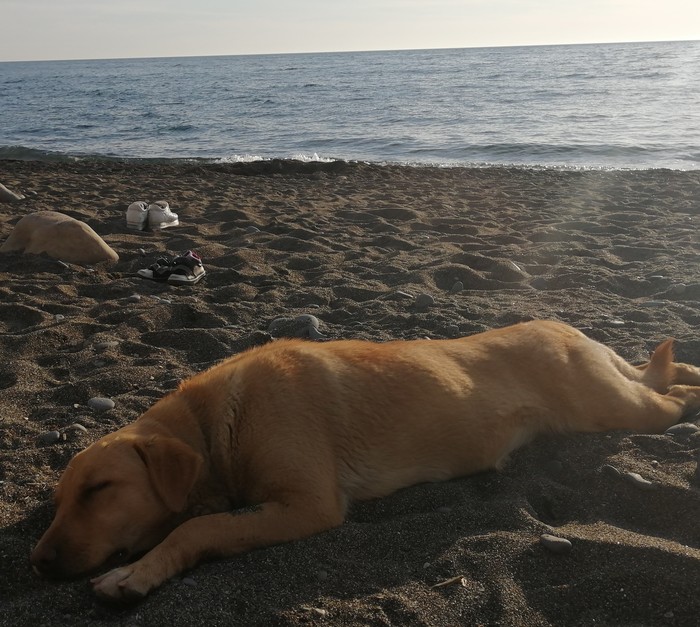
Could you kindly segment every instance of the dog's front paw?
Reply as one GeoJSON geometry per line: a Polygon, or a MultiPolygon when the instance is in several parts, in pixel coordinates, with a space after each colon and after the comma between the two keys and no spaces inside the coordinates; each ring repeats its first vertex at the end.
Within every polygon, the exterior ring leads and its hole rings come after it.
{"type": "Polygon", "coordinates": [[[93,590],[100,599],[115,602],[134,602],[145,597],[156,584],[150,583],[137,567],[138,563],[114,569],[101,576],[91,579],[93,590]]]}

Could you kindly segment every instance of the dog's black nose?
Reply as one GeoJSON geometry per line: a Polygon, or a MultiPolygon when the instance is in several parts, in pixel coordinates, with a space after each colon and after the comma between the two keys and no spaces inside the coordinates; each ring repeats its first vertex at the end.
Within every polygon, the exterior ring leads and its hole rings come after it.
{"type": "Polygon", "coordinates": [[[40,574],[49,576],[55,574],[57,569],[57,561],[58,553],[54,547],[38,545],[30,556],[30,561],[35,571],[40,574]]]}

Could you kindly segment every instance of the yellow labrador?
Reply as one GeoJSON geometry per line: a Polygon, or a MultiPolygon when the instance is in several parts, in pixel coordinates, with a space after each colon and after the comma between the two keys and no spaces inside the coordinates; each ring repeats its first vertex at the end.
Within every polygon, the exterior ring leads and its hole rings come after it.
{"type": "Polygon", "coordinates": [[[673,362],[671,339],[658,346],[649,363],[633,367],[612,351],[565,324],[537,320],[456,340],[372,342],[347,340],[322,343],[282,340],[237,355],[186,381],[131,424],[103,438],[73,458],[57,486],[55,519],[30,556],[35,570],[46,575],[71,576],[95,570],[115,556],[123,560],[146,552],[142,558],[91,580],[98,595],[111,599],[140,597],[204,558],[231,556],[254,548],[302,538],[342,524],[350,500],[379,497],[418,482],[441,480],[499,466],[512,451],[540,432],[626,430],[659,433],[680,420],[684,413],[700,408],[700,368],[673,362]],[[247,505],[243,513],[228,513],[247,505]]]}

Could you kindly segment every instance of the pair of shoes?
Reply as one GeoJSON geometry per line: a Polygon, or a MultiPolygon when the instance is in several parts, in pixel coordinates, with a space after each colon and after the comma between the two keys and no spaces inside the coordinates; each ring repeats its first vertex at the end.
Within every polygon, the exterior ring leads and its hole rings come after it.
{"type": "Polygon", "coordinates": [[[197,283],[206,275],[201,258],[196,252],[190,250],[183,254],[175,258],[161,257],[147,269],[140,269],[137,274],[144,278],[157,281],[166,281],[171,284],[178,285],[192,285],[197,283]]]}
{"type": "Polygon", "coordinates": [[[150,205],[143,201],[138,201],[131,204],[128,208],[126,214],[127,228],[134,230],[144,230],[147,226],[153,229],[161,229],[179,225],[178,215],[171,211],[166,201],[158,201],[151,204],[150,205]]]}

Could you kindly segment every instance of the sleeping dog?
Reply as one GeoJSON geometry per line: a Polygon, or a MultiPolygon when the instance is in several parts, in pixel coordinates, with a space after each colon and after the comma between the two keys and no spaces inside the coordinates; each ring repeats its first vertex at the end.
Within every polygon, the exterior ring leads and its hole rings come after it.
{"type": "Polygon", "coordinates": [[[563,323],[534,321],[458,339],[373,342],[346,340],[318,343],[296,340],[279,340],[228,359],[185,382],[131,424],[99,440],[73,458],[56,487],[56,517],[30,556],[35,570],[48,576],[73,576],[93,571],[115,559],[142,557],[92,580],[96,594],[108,599],[138,598],[205,558],[231,556],[258,547],[304,538],[342,524],[350,500],[377,498],[418,482],[442,480],[500,466],[512,451],[543,431],[593,432],[620,429],[660,433],[700,406],[700,368],[673,362],[671,339],[661,344],[646,364],[634,367],[607,348],[563,323]]]}

